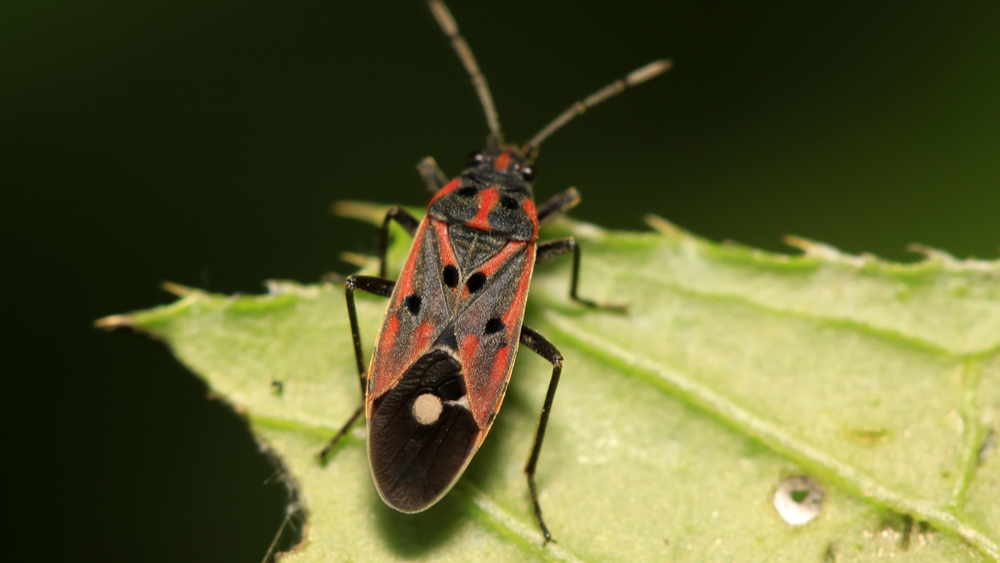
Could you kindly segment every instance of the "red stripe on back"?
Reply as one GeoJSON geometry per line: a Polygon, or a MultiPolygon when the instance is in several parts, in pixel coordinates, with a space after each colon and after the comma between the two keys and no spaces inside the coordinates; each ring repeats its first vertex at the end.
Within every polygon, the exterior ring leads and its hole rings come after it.
{"type": "MultiPolygon", "coordinates": [[[[503,321],[508,330],[512,331],[514,326],[519,324],[519,318],[523,313],[532,272],[532,267],[527,267],[523,271],[513,302],[503,317],[503,321]]],[[[525,245],[529,256],[529,261],[534,255],[534,243],[519,243],[525,245]]],[[[510,339],[515,336],[508,332],[510,339]]]]}
{"type": "Polygon", "coordinates": [[[442,261],[445,266],[450,265],[457,265],[457,259],[454,253],[450,240],[450,236],[448,230],[448,224],[442,221],[431,219],[432,223],[436,230],[438,236],[439,244],[442,256],[442,261]]]}
{"type": "Polygon", "coordinates": [[[479,346],[479,337],[475,335],[468,335],[461,340],[459,354],[461,361],[464,366],[469,366],[474,365],[474,358],[479,346]]]}
{"type": "Polygon", "coordinates": [[[399,330],[399,321],[396,315],[389,312],[387,321],[381,337],[379,339],[379,344],[386,350],[392,350],[399,330]]]}
{"type": "Polygon", "coordinates": [[[483,264],[478,270],[488,277],[492,277],[501,264],[502,264],[514,253],[524,247],[525,242],[521,241],[510,241],[497,253],[483,264]]]}
{"type": "Polygon", "coordinates": [[[452,192],[459,187],[460,183],[460,178],[455,178],[439,190],[432,198],[428,207],[435,201],[440,198],[452,192]]]}
{"type": "Polygon", "coordinates": [[[428,347],[435,328],[429,321],[423,321],[416,329],[411,347],[412,349],[408,363],[408,365],[412,365],[416,360],[428,347]]]}
{"type": "Polygon", "coordinates": [[[529,217],[533,226],[533,236],[532,240],[538,239],[539,225],[535,203],[532,199],[526,199],[522,206],[522,207],[529,217]]]}
{"type": "MultiPolygon", "coordinates": [[[[397,281],[396,295],[398,295],[401,300],[412,293],[413,273],[423,239],[426,229],[426,225],[421,225],[417,232],[411,247],[410,253],[397,281]]],[[[425,217],[424,222],[432,221],[429,217],[425,217]]]]}
{"type": "Polygon", "coordinates": [[[497,188],[492,186],[479,192],[479,208],[475,217],[466,223],[466,226],[488,231],[492,230],[488,221],[488,214],[492,211],[499,201],[500,197],[497,188]]]}
{"type": "Polygon", "coordinates": [[[507,170],[509,163],[510,159],[510,155],[509,151],[505,150],[498,156],[494,164],[495,170],[503,172],[507,170]]]}

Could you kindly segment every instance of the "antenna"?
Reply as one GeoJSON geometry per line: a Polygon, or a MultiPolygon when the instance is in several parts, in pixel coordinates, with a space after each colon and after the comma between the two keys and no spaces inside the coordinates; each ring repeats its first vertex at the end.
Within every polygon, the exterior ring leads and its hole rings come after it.
{"type": "Polygon", "coordinates": [[[469,74],[473,85],[481,103],[490,131],[488,142],[488,148],[499,148],[502,143],[502,135],[498,119],[498,115],[486,80],[479,68],[472,52],[463,36],[459,34],[458,26],[445,4],[439,0],[429,0],[430,9],[442,30],[450,40],[453,48],[469,74]]]}
{"type": "Polygon", "coordinates": [[[630,73],[623,79],[616,80],[587,97],[582,101],[576,102],[536,134],[523,148],[525,158],[532,160],[540,144],[553,133],[590,108],[622,92],[628,88],[638,85],[670,69],[673,63],[669,60],[659,60],[650,63],[630,73]]]}

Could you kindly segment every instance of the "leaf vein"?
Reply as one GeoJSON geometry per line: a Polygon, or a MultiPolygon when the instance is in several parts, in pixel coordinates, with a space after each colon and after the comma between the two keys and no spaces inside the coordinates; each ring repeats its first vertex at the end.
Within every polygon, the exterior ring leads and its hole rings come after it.
{"type": "Polygon", "coordinates": [[[790,436],[775,425],[760,418],[686,375],[669,369],[652,360],[630,352],[599,336],[583,331],[553,314],[546,313],[544,318],[566,337],[577,342],[593,355],[619,365],[639,374],[662,390],[668,391],[705,411],[740,432],[759,440],[776,452],[837,481],[861,498],[873,504],[882,505],[931,523],[940,529],[960,537],[996,561],[1000,562],[1000,549],[995,541],[955,515],[924,501],[909,498],[882,485],[864,472],[790,436]]]}

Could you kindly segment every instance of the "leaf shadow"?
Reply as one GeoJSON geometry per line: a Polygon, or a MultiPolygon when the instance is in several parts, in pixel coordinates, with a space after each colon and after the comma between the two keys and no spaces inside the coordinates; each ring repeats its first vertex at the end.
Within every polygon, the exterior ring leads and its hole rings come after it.
{"type": "Polygon", "coordinates": [[[372,506],[375,513],[378,530],[388,546],[401,558],[415,558],[422,557],[451,538],[468,514],[463,502],[454,495],[448,494],[439,502],[426,511],[415,514],[407,514],[396,511],[385,504],[373,490],[372,506]]]}

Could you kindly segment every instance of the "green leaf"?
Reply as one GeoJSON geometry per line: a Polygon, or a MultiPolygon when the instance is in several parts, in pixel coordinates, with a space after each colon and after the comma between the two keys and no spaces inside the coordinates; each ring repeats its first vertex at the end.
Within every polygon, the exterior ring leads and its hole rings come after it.
{"type": "MultiPolygon", "coordinates": [[[[324,468],[315,455],[358,405],[359,397],[342,286],[271,282],[269,295],[227,297],[174,286],[182,298],[172,305],[102,320],[104,326],[130,325],[165,340],[177,356],[247,418],[254,433],[280,458],[296,486],[308,518],[304,542],[287,561],[374,560],[787,561],[1000,561],[1000,458],[994,445],[1000,430],[1000,262],[961,261],[929,248],[919,264],[890,264],[869,256],[847,256],[825,245],[790,238],[805,254],[793,257],[700,240],[654,216],[652,233],[620,233],[563,219],[545,236],[576,236],[584,248],[581,293],[591,298],[629,302],[629,315],[584,310],[567,299],[569,259],[537,268],[526,323],[547,336],[567,357],[537,476],[542,505],[558,543],[544,546],[533,519],[523,470],[551,367],[527,351],[521,353],[503,409],[489,438],[456,488],[432,509],[417,515],[398,514],[381,503],[368,474],[363,429],[357,426],[324,468]],[[781,482],[799,476],[810,476],[822,498],[818,517],[801,526],[788,525],[772,503],[781,482]]],[[[371,345],[384,309],[384,299],[358,298],[363,343],[371,345]]],[[[341,210],[376,221],[383,208],[354,204],[341,210]]],[[[798,484],[791,489],[791,506],[799,509],[816,498],[798,484]]],[[[397,235],[390,255],[397,268],[410,241],[397,235]]]]}

